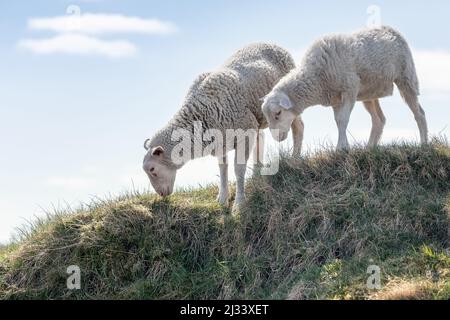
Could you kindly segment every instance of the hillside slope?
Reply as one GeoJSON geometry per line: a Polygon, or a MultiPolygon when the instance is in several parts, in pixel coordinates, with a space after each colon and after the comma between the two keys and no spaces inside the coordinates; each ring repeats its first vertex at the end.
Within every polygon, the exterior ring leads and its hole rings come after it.
{"type": "Polygon", "coordinates": [[[340,153],[325,151],[300,160],[283,157],[278,175],[265,177],[255,176],[247,182],[248,202],[238,216],[215,203],[216,187],[179,192],[164,200],[149,194],[127,195],[114,200],[99,202],[73,212],[59,213],[35,226],[21,241],[0,250],[0,298],[105,299],[227,299],[231,298],[316,299],[450,299],[450,219],[450,149],[447,143],[435,142],[431,146],[421,147],[399,144],[372,150],[357,149],[340,153]],[[81,289],[72,291],[66,288],[66,268],[75,264],[81,268],[81,289]],[[366,287],[368,265],[380,266],[381,290],[366,287]]]}

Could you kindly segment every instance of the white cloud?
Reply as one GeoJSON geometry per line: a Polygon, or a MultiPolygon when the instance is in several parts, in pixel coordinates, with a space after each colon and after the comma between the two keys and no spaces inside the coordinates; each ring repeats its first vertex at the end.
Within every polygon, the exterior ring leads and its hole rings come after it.
{"type": "Polygon", "coordinates": [[[35,31],[51,31],[57,33],[57,35],[49,38],[33,39],[23,39],[19,41],[18,46],[22,48],[38,54],[48,54],[59,53],[79,55],[100,55],[115,58],[128,57],[134,55],[137,51],[137,46],[131,42],[126,40],[103,40],[96,36],[107,34],[114,34],[137,33],[151,35],[166,35],[176,32],[177,28],[173,23],[156,19],[147,19],[117,14],[91,14],[93,13],[80,14],[78,6],[70,6],[68,9],[68,15],[42,18],[32,18],[28,20],[28,28],[35,31]]]}
{"type": "Polygon", "coordinates": [[[81,55],[101,55],[113,58],[118,58],[132,56],[137,52],[137,47],[132,43],[128,41],[122,40],[107,41],[84,35],[76,34],[63,34],[51,38],[37,39],[26,39],[19,41],[18,46],[21,48],[26,49],[38,54],[46,54],[61,53],[81,55]]]}
{"type": "Polygon", "coordinates": [[[450,52],[442,50],[414,50],[413,53],[417,70],[421,91],[434,94],[441,94],[446,93],[450,94],[450,52]]]}
{"type": "Polygon", "coordinates": [[[93,179],[80,177],[51,177],[46,180],[45,183],[48,186],[61,188],[68,189],[82,189],[89,188],[95,185],[96,183],[97,182],[93,179]]]}
{"type": "Polygon", "coordinates": [[[74,32],[86,34],[95,35],[110,33],[133,33],[156,34],[164,35],[173,33],[177,31],[176,27],[173,23],[154,19],[145,19],[137,17],[133,17],[116,14],[97,14],[85,13],[87,14],[61,16],[44,18],[33,18],[28,21],[28,27],[33,30],[40,30],[51,31],[59,33],[65,33],[74,32]]]}

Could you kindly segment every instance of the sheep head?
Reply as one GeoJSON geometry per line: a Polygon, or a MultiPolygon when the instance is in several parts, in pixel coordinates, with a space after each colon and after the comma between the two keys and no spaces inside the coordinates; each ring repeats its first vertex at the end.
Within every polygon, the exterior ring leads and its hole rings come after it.
{"type": "Polygon", "coordinates": [[[281,91],[279,92],[273,92],[268,95],[263,99],[262,110],[265,117],[269,125],[270,130],[273,138],[278,141],[284,141],[287,137],[291,127],[292,123],[297,116],[293,110],[293,105],[288,95],[281,91]]]}
{"type": "Polygon", "coordinates": [[[153,147],[149,145],[149,139],[144,144],[144,148],[148,151],[144,158],[143,164],[143,168],[149,178],[152,185],[155,190],[160,196],[165,197],[169,195],[173,192],[177,169],[170,159],[167,155],[163,147],[159,146],[153,147]]]}

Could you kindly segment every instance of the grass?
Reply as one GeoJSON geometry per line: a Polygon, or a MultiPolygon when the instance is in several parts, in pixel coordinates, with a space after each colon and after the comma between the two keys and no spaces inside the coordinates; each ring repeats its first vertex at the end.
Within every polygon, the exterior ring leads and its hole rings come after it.
{"type": "Polygon", "coordinates": [[[0,298],[7,299],[296,299],[450,299],[450,148],[446,142],[436,141],[427,146],[419,147],[400,143],[371,150],[356,148],[348,152],[322,151],[299,160],[282,156],[278,175],[271,176],[255,176],[247,181],[247,202],[238,215],[216,203],[217,188],[213,186],[201,189],[181,191],[164,200],[150,194],[132,194],[105,201],[100,201],[71,212],[60,212],[36,223],[15,243],[0,249],[0,298]],[[66,267],[77,264],[81,270],[82,288],[74,291],[66,289],[66,267]],[[366,283],[369,276],[367,269],[370,264],[380,266],[381,290],[368,289],[366,283]]]}

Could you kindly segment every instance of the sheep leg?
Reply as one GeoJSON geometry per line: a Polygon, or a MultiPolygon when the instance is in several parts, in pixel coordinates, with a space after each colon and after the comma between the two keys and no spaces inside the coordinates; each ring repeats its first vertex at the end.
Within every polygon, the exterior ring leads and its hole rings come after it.
{"type": "Polygon", "coordinates": [[[264,148],[265,138],[263,130],[258,129],[257,132],[256,139],[256,143],[253,149],[253,162],[255,167],[262,166],[264,161],[264,148]]]}
{"type": "Polygon", "coordinates": [[[371,116],[372,122],[372,127],[370,136],[368,144],[369,147],[375,147],[379,142],[381,138],[383,130],[386,120],[384,115],[381,109],[378,99],[370,101],[364,101],[364,106],[371,116]]]}
{"type": "Polygon", "coordinates": [[[234,168],[236,179],[236,195],[233,209],[238,209],[241,204],[245,201],[245,178],[247,163],[249,156],[249,151],[252,147],[246,144],[245,147],[245,156],[243,162],[242,155],[238,157],[238,153],[239,148],[236,148],[234,168]]]}
{"type": "Polygon", "coordinates": [[[337,150],[349,149],[349,145],[346,132],[352,110],[355,103],[355,99],[344,99],[342,104],[333,108],[334,112],[335,120],[338,128],[339,134],[338,142],[337,146],[337,150]]]}
{"type": "Polygon", "coordinates": [[[412,111],[413,113],[419,129],[421,142],[422,144],[426,144],[428,141],[428,131],[427,122],[424,110],[418,102],[417,96],[413,101],[415,102],[408,103],[408,105],[412,111]]]}
{"type": "Polygon", "coordinates": [[[422,108],[418,100],[416,93],[409,89],[407,85],[403,85],[400,83],[396,83],[402,96],[406,103],[409,107],[413,113],[419,129],[421,142],[422,144],[426,144],[428,141],[428,132],[427,123],[424,110],[422,108]]]}
{"type": "Polygon", "coordinates": [[[302,147],[303,136],[304,130],[304,124],[301,118],[301,116],[298,116],[292,123],[291,127],[293,136],[293,156],[295,157],[300,156],[302,147]]]}
{"type": "Polygon", "coordinates": [[[228,202],[229,195],[228,182],[228,164],[227,155],[223,155],[225,156],[218,158],[220,175],[220,180],[219,193],[217,197],[217,201],[222,205],[226,205],[228,202]]]}

